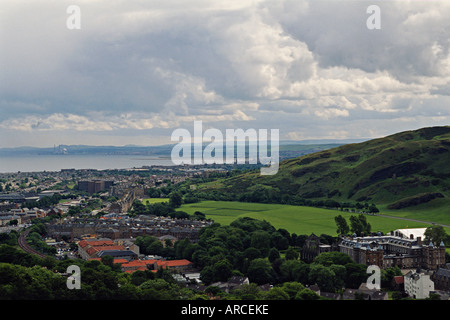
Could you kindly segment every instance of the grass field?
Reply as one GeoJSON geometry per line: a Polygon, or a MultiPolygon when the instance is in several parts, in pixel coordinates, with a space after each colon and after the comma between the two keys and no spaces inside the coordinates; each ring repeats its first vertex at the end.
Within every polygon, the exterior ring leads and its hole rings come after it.
{"type": "MultiPolygon", "coordinates": [[[[205,214],[207,218],[223,225],[228,225],[233,221],[240,217],[249,217],[261,220],[265,220],[272,224],[275,228],[283,228],[291,233],[302,234],[309,234],[314,233],[318,235],[323,234],[336,235],[336,225],[334,219],[335,216],[341,214],[347,221],[350,226],[349,218],[356,213],[343,212],[336,210],[331,210],[309,207],[274,204],[247,203],[241,202],[209,201],[203,201],[203,202],[183,205],[180,209],[190,214],[199,211],[205,214]]],[[[378,215],[377,216],[367,215],[367,219],[372,227],[372,231],[380,231],[385,233],[396,229],[409,228],[427,227],[431,225],[418,222],[404,220],[385,217],[378,215]]],[[[450,233],[450,229],[446,229],[447,233],[450,233]]],[[[436,221],[432,220],[427,219],[427,221],[436,221]]]]}
{"type": "Polygon", "coordinates": [[[169,202],[169,198],[146,198],[148,199],[143,199],[142,202],[144,204],[151,204],[165,202],[169,202]]]}

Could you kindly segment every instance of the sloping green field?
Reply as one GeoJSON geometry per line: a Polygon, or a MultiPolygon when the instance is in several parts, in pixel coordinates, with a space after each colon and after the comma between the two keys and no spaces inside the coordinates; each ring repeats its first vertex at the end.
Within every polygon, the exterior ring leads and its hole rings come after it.
{"type": "MultiPolygon", "coordinates": [[[[322,234],[336,235],[336,225],[334,219],[335,216],[340,214],[347,219],[348,224],[350,225],[349,217],[357,213],[349,213],[336,210],[299,206],[295,206],[276,204],[270,204],[235,202],[217,201],[202,201],[204,202],[183,205],[180,209],[190,214],[199,211],[205,214],[207,218],[226,226],[239,217],[249,217],[261,220],[265,220],[272,224],[276,229],[281,228],[285,229],[291,233],[302,234],[309,234],[314,233],[318,235],[322,234]]],[[[380,231],[385,233],[397,229],[427,227],[432,224],[423,223],[380,216],[366,215],[368,221],[372,226],[372,231],[380,231]]],[[[446,229],[449,234],[450,230],[446,229]]]]}

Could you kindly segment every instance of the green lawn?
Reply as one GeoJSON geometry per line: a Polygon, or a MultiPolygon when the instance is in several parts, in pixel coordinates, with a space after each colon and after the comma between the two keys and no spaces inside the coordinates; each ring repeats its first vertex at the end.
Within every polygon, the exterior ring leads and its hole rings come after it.
{"type": "MultiPolygon", "coordinates": [[[[275,204],[246,203],[240,202],[212,201],[202,201],[204,202],[183,205],[180,209],[190,214],[199,211],[205,214],[207,218],[212,219],[216,222],[225,225],[229,224],[233,221],[240,217],[249,217],[261,220],[265,220],[272,224],[275,228],[283,228],[291,233],[302,234],[309,234],[314,233],[318,235],[323,234],[336,235],[336,225],[334,219],[335,216],[341,214],[350,225],[349,217],[357,214],[353,213],[343,212],[336,210],[330,210],[310,207],[275,204]]],[[[372,226],[372,231],[381,231],[385,233],[396,229],[426,227],[430,226],[430,224],[403,220],[379,216],[366,215],[367,219],[372,226]]],[[[449,234],[450,230],[446,230],[449,234]]]]}
{"type": "Polygon", "coordinates": [[[406,218],[415,219],[439,223],[450,225],[450,199],[446,198],[439,198],[426,203],[414,206],[409,207],[404,209],[394,210],[389,210],[384,207],[386,206],[380,206],[379,208],[382,213],[389,215],[406,218]]]}
{"type": "Polygon", "coordinates": [[[143,199],[142,202],[144,204],[151,204],[165,202],[169,202],[169,198],[145,198],[147,199],[143,199]]]}

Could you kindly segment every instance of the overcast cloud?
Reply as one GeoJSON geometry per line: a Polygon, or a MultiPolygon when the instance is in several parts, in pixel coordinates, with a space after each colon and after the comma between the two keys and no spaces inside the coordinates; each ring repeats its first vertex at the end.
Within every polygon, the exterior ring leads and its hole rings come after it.
{"type": "Polygon", "coordinates": [[[173,0],[166,1],[42,0],[36,1],[0,0],[0,147],[65,144],[123,145],[128,144],[149,145],[170,143],[171,132],[178,127],[193,130],[193,120],[203,120],[204,128],[280,129],[280,139],[349,138],[373,138],[426,126],[450,125],[450,1],[330,1],[295,0],[249,1],[173,0]],[[71,30],[66,27],[67,7],[76,4],[81,10],[81,30],[71,30]],[[373,3],[381,8],[381,29],[369,30],[366,25],[369,15],[366,10],[373,3]]]}

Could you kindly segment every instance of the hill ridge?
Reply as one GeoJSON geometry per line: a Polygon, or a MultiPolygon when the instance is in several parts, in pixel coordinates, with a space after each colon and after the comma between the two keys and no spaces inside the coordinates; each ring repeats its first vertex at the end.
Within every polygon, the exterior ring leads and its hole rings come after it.
{"type": "Polygon", "coordinates": [[[282,202],[293,198],[312,199],[330,199],[342,202],[370,202],[377,205],[388,206],[403,200],[402,207],[416,205],[424,202],[449,204],[450,188],[450,167],[448,163],[450,152],[450,126],[438,126],[406,131],[358,143],[352,143],[294,158],[281,161],[278,173],[272,176],[261,176],[257,171],[249,172],[229,178],[216,181],[212,184],[205,184],[199,187],[205,191],[213,189],[228,194],[233,194],[242,198],[253,193],[266,193],[269,201],[282,202]],[[443,197],[443,201],[434,201],[443,197]],[[407,199],[412,200],[408,205],[407,199]]]}

